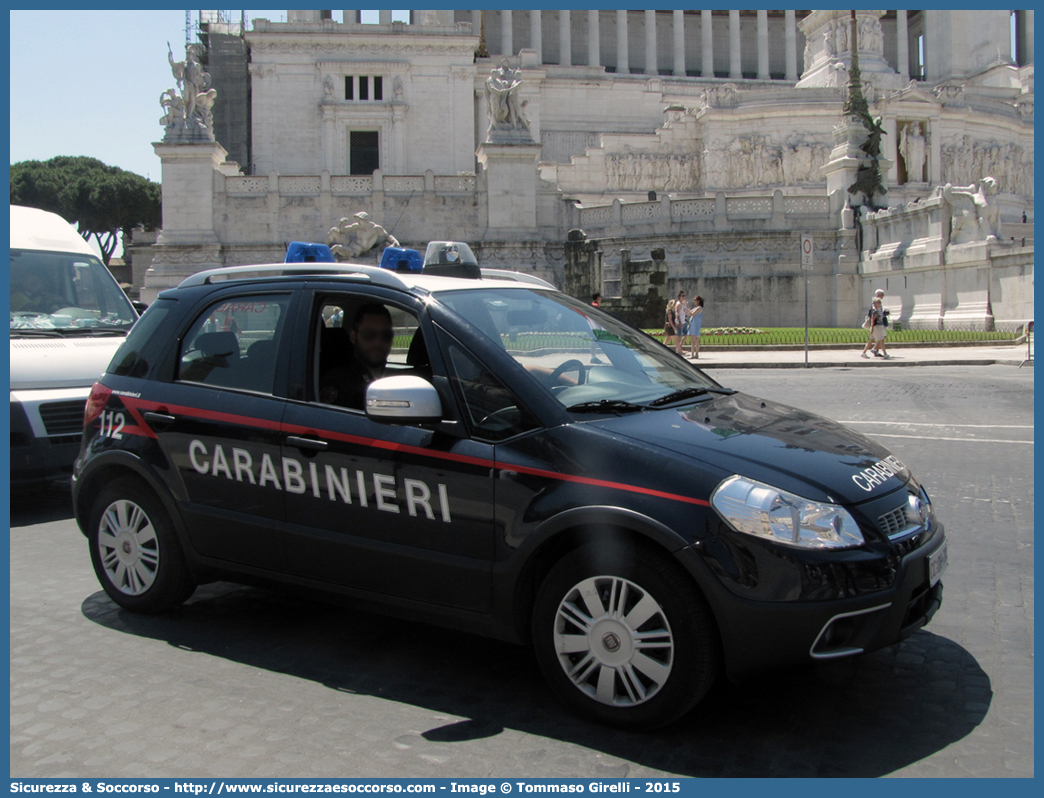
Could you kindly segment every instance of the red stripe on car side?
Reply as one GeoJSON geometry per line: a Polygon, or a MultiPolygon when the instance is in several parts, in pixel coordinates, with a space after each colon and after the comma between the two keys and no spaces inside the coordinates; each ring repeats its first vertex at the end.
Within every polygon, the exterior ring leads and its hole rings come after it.
{"type": "MultiPolygon", "coordinates": [[[[314,435],[320,439],[329,439],[374,448],[467,464],[569,482],[613,489],[709,507],[709,501],[643,487],[517,465],[447,452],[439,452],[419,447],[328,430],[319,430],[315,428],[269,421],[253,417],[144,400],[121,396],[121,400],[130,407],[131,403],[142,409],[163,411],[172,414],[180,414],[198,418],[274,430],[297,435],[314,435]]],[[[150,429],[143,421],[143,429],[150,429]]]]}

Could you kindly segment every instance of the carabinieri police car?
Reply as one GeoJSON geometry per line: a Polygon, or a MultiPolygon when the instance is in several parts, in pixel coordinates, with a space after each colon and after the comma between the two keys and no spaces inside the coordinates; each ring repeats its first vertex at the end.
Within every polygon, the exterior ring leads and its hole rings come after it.
{"type": "Polygon", "coordinates": [[[789,664],[849,656],[893,644],[925,625],[940,606],[947,542],[927,494],[903,463],[875,442],[834,422],[724,387],[644,333],[530,275],[481,269],[465,244],[433,242],[422,267],[419,253],[395,249],[388,268],[314,263],[223,268],[199,273],[163,293],[139,320],[90,395],[73,483],[76,516],[101,585],[115,603],[133,612],[156,613],[180,605],[200,583],[219,579],[317,590],[366,607],[532,646],[548,682],[563,701],[597,721],[638,729],[663,725],[687,712],[703,697],[718,674],[738,675],[789,664]]]}

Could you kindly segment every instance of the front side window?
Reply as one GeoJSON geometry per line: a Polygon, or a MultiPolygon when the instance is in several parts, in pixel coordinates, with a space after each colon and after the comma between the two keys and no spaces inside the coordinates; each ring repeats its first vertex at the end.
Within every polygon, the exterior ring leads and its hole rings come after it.
{"type": "Polygon", "coordinates": [[[11,335],[18,335],[17,331],[54,330],[60,335],[88,334],[114,330],[126,332],[136,321],[137,315],[124,293],[100,260],[86,255],[26,250],[10,250],[11,335]]]}
{"type": "Polygon", "coordinates": [[[177,380],[264,393],[273,393],[281,329],[290,297],[284,294],[274,295],[250,295],[223,299],[211,305],[198,317],[182,340],[177,380]]]}
{"type": "Polygon", "coordinates": [[[312,326],[316,330],[313,378],[313,394],[320,403],[360,410],[364,407],[365,389],[374,380],[382,377],[400,375],[416,375],[430,380],[432,375],[426,346],[415,314],[394,304],[375,301],[372,297],[350,294],[336,294],[319,299],[312,326]]]}
{"type": "Polygon", "coordinates": [[[536,428],[539,424],[525,409],[514,395],[493,372],[468,352],[457,342],[447,335],[443,340],[444,348],[449,357],[452,380],[461,395],[475,437],[489,441],[500,441],[536,428]]]}
{"type": "Polygon", "coordinates": [[[531,379],[568,408],[587,403],[624,402],[642,406],[688,388],[717,388],[716,384],[658,342],[604,312],[561,293],[527,288],[491,289],[440,292],[436,299],[474,326],[524,368],[531,379]]]}

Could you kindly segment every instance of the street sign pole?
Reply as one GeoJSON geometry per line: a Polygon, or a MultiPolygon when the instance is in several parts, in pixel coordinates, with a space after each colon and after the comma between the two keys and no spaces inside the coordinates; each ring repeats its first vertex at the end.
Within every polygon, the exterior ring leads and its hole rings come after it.
{"type": "Polygon", "coordinates": [[[813,238],[811,234],[802,234],[801,239],[801,266],[805,276],[805,367],[809,368],[809,310],[808,301],[809,281],[808,272],[812,269],[813,263],[813,238]]]}

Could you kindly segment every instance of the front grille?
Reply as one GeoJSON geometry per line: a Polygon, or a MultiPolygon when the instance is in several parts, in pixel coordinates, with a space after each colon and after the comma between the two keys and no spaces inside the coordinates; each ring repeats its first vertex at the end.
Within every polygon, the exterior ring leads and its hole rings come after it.
{"type": "Polygon", "coordinates": [[[82,432],[84,412],[86,401],[82,399],[44,404],[39,407],[40,415],[48,436],[78,434],[82,432]]]}
{"type": "Polygon", "coordinates": [[[890,538],[897,535],[908,527],[906,512],[906,505],[904,504],[887,513],[881,515],[878,519],[878,528],[885,536],[890,538]]]}

